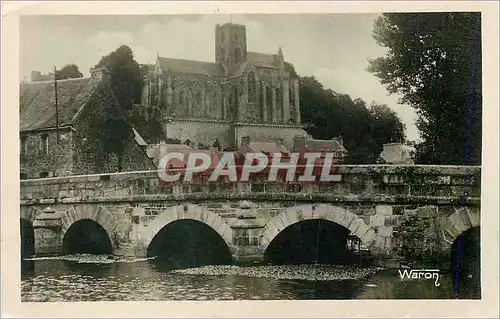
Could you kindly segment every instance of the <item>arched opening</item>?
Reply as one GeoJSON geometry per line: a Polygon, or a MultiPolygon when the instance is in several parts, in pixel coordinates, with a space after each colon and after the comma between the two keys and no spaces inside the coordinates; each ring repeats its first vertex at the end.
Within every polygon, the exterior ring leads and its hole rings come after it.
{"type": "Polygon", "coordinates": [[[35,252],[34,229],[32,223],[28,219],[20,218],[21,253],[21,259],[29,258],[33,256],[35,252]]]}
{"type": "Polygon", "coordinates": [[[95,221],[88,219],[83,219],[72,224],[66,232],[63,239],[63,254],[110,254],[113,252],[112,244],[107,232],[100,224],[95,221]]]}
{"type": "Polygon", "coordinates": [[[469,229],[457,237],[453,243],[451,250],[451,267],[453,282],[456,287],[456,293],[459,298],[481,298],[481,281],[480,246],[480,227],[478,226],[469,229]]]}
{"type": "Polygon", "coordinates": [[[264,256],[265,262],[275,264],[302,264],[311,263],[334,264],[359,264],[364,261],[363,256],[360,254],[363,250],[357,237],[350,235],[350,230],[340,225],[330,221],[319,219],[312,219],[298,222],[289,226],[279,233],[271,242],[267,248],[264,256]]]}
{"type": "Polygon", "coordinates": [[[214,265],[231,264],[232,259],[230,250],[223,238],[213,229],[209,226],[199,221],[188,219],[182,219],[170,223],[162,228],[155,236],[149,245],[147,251],[148,257],[156,257],[155,260],[160,262],[169,268],[180,268],[197,267],[205,265],[214,265]]]}

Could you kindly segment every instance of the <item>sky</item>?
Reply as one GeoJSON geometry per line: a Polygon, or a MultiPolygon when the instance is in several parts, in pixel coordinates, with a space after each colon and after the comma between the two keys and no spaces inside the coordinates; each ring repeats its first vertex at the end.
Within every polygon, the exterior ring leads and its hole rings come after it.
{"type": "Polygon", "coordinates": [[[300,76],[315,76],[325,88],[349,95],[354,99],[361,98],[369,104],[373,101],[387,105],[396,112],[406,126],[406,135],[409,140],[418,140],[418,131],[414,124],[417,115],[410,106],[398,104],[398,96],[390,95],[375,76],[367,71],[368,59],[384,56],[387,49],[378,46],[372,38],[373,21],[378,14],[296,14],[220,15],[167,15],[107,16],[103,15],[41,16],[24,16],[21,20],[21,78],[28,80],[32,70],[48,73],[67,64],[76,64],[85,77],[89,75],[89,71],[101,58],[125,43],[132,49],[136,60],[140,63],[154,63],[157,55],[168,57],[214,62],[215,24],[230,22],[246,25],[248,51],[275,54],[281,46],[286,61],[292,63],[300,76]]]}

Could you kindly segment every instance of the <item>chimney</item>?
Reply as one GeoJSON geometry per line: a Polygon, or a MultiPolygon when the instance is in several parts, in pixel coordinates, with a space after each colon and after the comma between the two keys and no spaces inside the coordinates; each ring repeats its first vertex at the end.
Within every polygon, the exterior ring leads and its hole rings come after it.
{"type": "Polygon", "coordinates": [[[92,80],[100,81],[106,78],[109,78],[110,74],[108,69],[104,67],[93,67],[95,68],[91,68],[90,72],[92,80]]]}
{"type": "Polygon", "coordinates": [[[41,72],[37,71],[31,71],[30,81],[32,82],[36,82],[41,80],[41,72]]]}
{"type": "Polygon", "coordinates": [[[251,140],[249,136],[245,136],[241,138],[241,140],[240,147],[244,147],[249,145],[251,140]]]}
{"type": "Polygon", "coordinates": [[[293,141],[293,148],[294,152],[300,152],[304,150],[306,146],[306,143],[307,137],[302,135],[295,135],[293,141]]]}

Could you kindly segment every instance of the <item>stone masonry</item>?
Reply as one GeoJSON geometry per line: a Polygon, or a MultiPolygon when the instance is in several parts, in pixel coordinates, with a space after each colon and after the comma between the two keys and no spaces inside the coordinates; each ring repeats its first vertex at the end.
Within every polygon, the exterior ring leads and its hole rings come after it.
{"type": "Polygon", "coordinates": [[[106,230],[113,244],[114,253],[127,256],[144,256],[149,243],[162,228],[175,220],[190,219],[202,222],[216,231],[227,244],[236,263],[257,262],[262,261],[266,249],[276,236],[287,227],[302,220],[319,219],[334,222],[347,228],[376,256],[390,256],[394,243],[393,234],[406,216],[431,208],[438,210],[442,232],[442,245],[449,248],[459,234],[480,224],[480,167],[439,166],[409,166],[375,165],[360,166],[340,165],[335,169],[342,177],[342,181],[326,185],[317,184],[308,186],[290,183],[268,183],[256,180],[248,183],[200,183],[180,184],[167,187],[160,186],[156,172],[136,172],[51,178],[21,181],[21,218],[31,221],[35,234],[35,251],[37,255],[56,255],[61,253],[63,239],[66,232],[76,221],[84,219],[94,220],[106,230]]]}

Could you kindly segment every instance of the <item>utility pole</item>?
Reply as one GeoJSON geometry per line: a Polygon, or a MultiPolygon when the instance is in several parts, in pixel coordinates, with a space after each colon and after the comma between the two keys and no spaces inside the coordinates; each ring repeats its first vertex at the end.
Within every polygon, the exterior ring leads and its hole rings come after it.
{"type": "Polygon", "coordinates": [[[57,71],[55,65],[54,68],[54,81],[55,99],[56,118],[56,140],[59,145],[59,122],[58,103],[58,96],[56,72],[57,71]]]}

